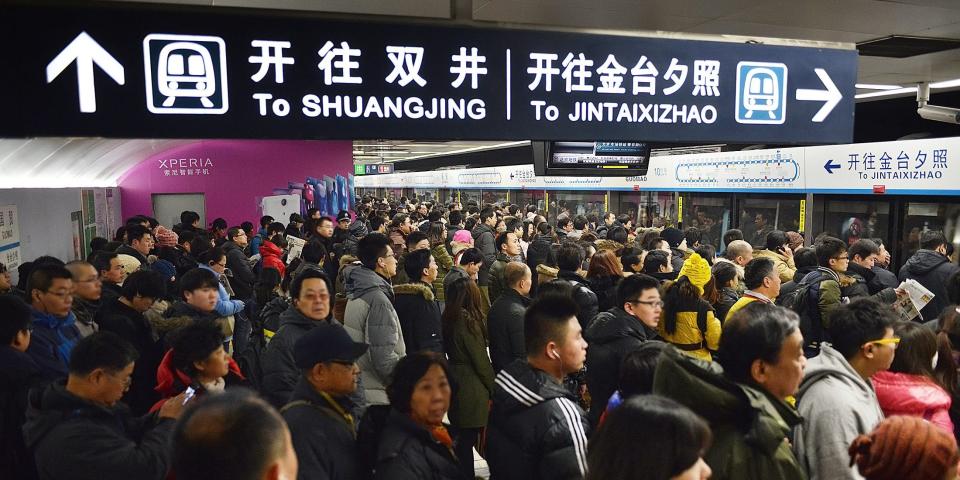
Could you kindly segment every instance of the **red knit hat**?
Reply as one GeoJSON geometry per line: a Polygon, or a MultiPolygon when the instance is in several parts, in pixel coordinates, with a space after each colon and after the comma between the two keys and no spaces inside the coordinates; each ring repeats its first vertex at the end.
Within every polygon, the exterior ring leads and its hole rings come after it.
{"type": "Polygon", "coordinates": [[[155,230],[154,234],[156,241],[156,247],[172,247],[178,245],[178,235],[174,232],[160,225],[158,225],[155,230]]]}
{"type": "Polygon", "coordinates": [[[868,480],[942,480],[949,469],[957,464],[960,459],[956,442],[952,435],[944,431],[939,427],[918,417],[902,416],[892,416],[882,421],[871,434],[858,436],[850,446],[851,466],[856,463],[861,474],[868,480]]]}

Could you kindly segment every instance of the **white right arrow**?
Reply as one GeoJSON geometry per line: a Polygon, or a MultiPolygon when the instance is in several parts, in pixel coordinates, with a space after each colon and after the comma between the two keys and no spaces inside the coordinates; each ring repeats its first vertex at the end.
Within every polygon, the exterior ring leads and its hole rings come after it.
{"type": "Polygon", "coordinates": [[[80,111],[86,113],[96,112],[96,98],[93,66],[94,62],[109,76],[121,86],[125,83],[124,67],[100,45],[85,32],[81,32],[78,36],[59,53],[46,67],[46,74],[47,82],[50,83],[72,63],[76,60],[77,66],[78,90],[79,95],[80,111]]]}
{"type": "Polygon", "coordinates": [[[823,84],[828,89],[824,90],[804,89],[796,89],[796,100],[824,101],[825,103],[812,119],[813,122],[822,122],[836,106],[843,97],[839,90],[824,69],[816,67],[815,72],[818,76],[823,84]]]}

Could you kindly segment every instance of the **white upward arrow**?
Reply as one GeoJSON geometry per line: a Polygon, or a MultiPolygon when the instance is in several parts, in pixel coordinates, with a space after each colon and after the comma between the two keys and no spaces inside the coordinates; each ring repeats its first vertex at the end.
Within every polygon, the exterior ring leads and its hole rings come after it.
{"type": "Polygon", "coordinates": [[[815,72],[818,76],[823,84],[828,89],[824,90],[804,89],[796,89],[796,100],[824,101],[824,104],[811,120],[814,122],[823,122],[824,120],[843,97],[839,90],[824,69],[816,67],[815,72]]]}
{"type": "Polygon", "coordinates": [[[125,83],[124,67],[99,44],[85,32],[81,32],[78,36],[59,53],[46,67],[46,79],[49,84],[72,63],[76,60],[80,111],[86,113],[96,112],[96,98],[93,66],[94,62],[109,76],[120,85],[125,83]]]}

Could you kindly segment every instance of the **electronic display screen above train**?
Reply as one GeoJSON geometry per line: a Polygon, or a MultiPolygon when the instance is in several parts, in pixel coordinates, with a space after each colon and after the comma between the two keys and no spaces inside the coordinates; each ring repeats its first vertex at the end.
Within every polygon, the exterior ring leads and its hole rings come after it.
{"type": "Polygon", "coordinates": [[[563,141],[559,142],[546,142],[534,146],[534,164],[538,175],[571,176],[641,176],[646,174],[649,165],[650,145],[644,142],[576,142],[563,141]]]}

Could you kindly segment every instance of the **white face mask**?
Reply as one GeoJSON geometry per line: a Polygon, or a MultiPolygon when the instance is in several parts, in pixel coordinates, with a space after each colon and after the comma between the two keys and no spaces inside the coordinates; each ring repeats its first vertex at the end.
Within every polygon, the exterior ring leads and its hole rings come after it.
{"type": "Polygon", "coordinates": [[[938,364],[939,354],[940,353],[936,352],[932,359],[932,367],[935,371],[936,369],[938,364]]]}

